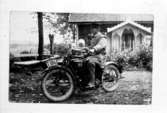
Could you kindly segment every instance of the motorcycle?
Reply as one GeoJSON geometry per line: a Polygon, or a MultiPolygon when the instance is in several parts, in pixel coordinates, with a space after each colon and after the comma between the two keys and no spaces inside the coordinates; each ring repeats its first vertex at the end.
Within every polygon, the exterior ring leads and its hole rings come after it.
{"type": "MultiPolygon", "coordinates": [[[[89,50],[83,49],[72,49],[70,53],[56,61],[56,64],[50,66],[43,72],[44,76],[43,80],[42,81],[42,86],[43,92],[46,97],[52,101],[53,101],[57,102],[66,100],[71,97],[74,93],[76,89],[82,90],[85,89],[88,84],[90,79],[89,76],[88,66],[87,65],[89,56],[92,56],[92,54],[89,50]]],[[[102,64],[97,63],[95,71],[96,70],[95,74],[96,80],[96,87],[101,86],[106,91],[111,91],[115,90],[118,86],[118,82],[121,75],[122,69],[122,67],[113,62],[109,61],[102,64]]],[[[51,60],[55,59],[57,58],[51,58],[53,59],[51,60]]]]}

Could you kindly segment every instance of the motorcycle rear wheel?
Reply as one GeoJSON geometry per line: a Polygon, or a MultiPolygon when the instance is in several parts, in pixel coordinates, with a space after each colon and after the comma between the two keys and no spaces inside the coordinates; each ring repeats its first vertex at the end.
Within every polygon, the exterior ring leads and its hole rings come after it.
{"type": "Polygon", "coordinates": [[[120,73],[118,69],[113,65],[109,65],[105,67],[103,72],[102,75],[102,86],[105,91],[112,91],[116,89],[119,85],[118,81],[120,76],[120,73]]]}
{"type": "Polygon", "coordinates": [[[42,82],[42,88],[44,93],[47,98],[51,100],[56,102],[63,101],[67,99],[73,94],[74,90],[74,83],[71,73],[65,70],[65,69],[58,68],[53,70],[52,69],[49,73],[48,72],[45,76],[42,82]]]}

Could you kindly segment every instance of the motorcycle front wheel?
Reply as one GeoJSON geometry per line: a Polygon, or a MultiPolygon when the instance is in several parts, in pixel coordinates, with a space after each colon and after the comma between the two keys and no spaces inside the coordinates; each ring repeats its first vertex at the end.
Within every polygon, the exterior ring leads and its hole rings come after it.
{"type": "Polygon", "coordinates": [[[113,65],[109,65],[105,67],[103,72],[102,75],[102,85],[103,89],[107,91],[111,91],[115,90],[118,86],[118,82],[120,75],[120,73],[117,68],[113,65]]]}
{"type": "Polygon", "coordinates": [[[63,101],[67,99],[73,94],[74,90],[74,83],[71,73],[64,69],[58,68],[53,70],[52,69],[49,73],[48,72],[45,76],[42,82],[42,88],[44,93],[47,98],[51,100],[56,102],[61,101],[63,101]]]}

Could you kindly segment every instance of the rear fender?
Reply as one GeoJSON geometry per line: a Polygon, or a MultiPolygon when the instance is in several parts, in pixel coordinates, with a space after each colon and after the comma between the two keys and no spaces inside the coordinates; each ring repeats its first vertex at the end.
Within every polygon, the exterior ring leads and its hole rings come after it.
{"type": "Polygon", "coordinates": [[[117,68],[118,68],[118,69],[121,74],[123,70],[122,66],[121,66],[116,63],[112,61],[108,61],[110,62],[106,62],[104,65],[104,66],[113,65],[117,68]]]}

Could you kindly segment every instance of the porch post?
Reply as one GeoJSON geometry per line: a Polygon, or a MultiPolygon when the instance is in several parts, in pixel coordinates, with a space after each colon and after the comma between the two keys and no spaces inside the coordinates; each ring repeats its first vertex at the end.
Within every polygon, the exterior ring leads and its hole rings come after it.
{"type": "Polygon", "coordinates": [[[79,39],[79,31],[78,24],[76,24],[76,37],[75,41],[77,44],[77,40],[79,39]]]}
{"type": "Polygon", "coordinates": [[[123,51],[125,47],[123,46],[125,46],[123,36],[123,31],[120,35],[120,43],[121,41],[120,46],[120,51],[123,51]]]}
{"type": "Polygon", "coordinates": [[[111,54],[112,48],[112,44],[111,37],[112,39],[112,34],[111,32],[109,39],[109,57],[111,54]]]}
{"type": "Polygon", "coordinates": [[[122,49],[122,34],[120,32],[119,37],[120,38],[119,41],[120,41],[119,46],[120,47],[119,51],[123,50],[122,49]]]}
{"type": "Polygon", "coordinates": [[[72,28],[73,38],[73,42],[75,42],[75,39],[76,35],[75,37],[76,32],[75,34],[76,30],[76,25],[74,24],[72,24],[72,28]]]}
{"type": "Polygon", "coordinates": [[[43,36],[43,16],[42,12],[37,12],[38,24],[38,29],[39,37],[38,41],[39,39],[38,48],[38,59],[41,60],[43,55],[43,45],[44,41],[43,36]]]}

